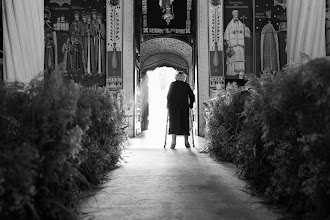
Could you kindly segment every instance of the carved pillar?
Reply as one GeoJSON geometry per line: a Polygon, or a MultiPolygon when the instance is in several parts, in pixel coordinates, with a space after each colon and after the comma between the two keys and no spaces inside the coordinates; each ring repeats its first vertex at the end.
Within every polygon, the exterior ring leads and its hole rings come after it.
{"type": "Polygon", "coordinates": [[[106,36],[107,40],[107,66],[106,83],[107,87],[113,90],[118,90],[123,89],[123,84],[122,61],[122,54],[123,48],[122,43],[123,39],[122,35],[123,25],[122,26],[123,20],[123,0],[107,0],[106,13],[107,15],[106,20],[107,18],[106,26],[107,32],[106,36]]]}
{"type": "Polygon", "coordinates": [[[129,136],[134,136],[134,123],[135,119],[134,112],[135,107],[134,88],[134,51],[133,44],[134,24],[133,22],[134,16],[133,12],[134,8],[134,4],[133,0],[124,0],[123,3],[123,90],[125,98],[125,104],[130,106],[129,110],[127,111],[129,127],[129,136]]]}
{"type": "Polygon", "coordinates": [[[216,1],[212,0],[214,1],[209,1],[209,38],[210,70],[210,99],[216,96],[220,90],[225,88],[225,79],[223,69],[223,64],[224,66],[223,59],[223,1],[221,0],[216,1]]]}
{"type": "Polygon", "coordinates": [[[198,92],[197,96],[198,112],[198,134],[200,135],[204,134],[205,124],[205,113],[204,109],[203,102],[209,100],[209,73],[210,69],[209,64],[208,28],[209,24],[208,23],[209,19],[208,16],[208,12],[209,4],[206,3],[205,0],[197,0],[197,35],[198,49],[197,54],[198,52],[197,71],[197,86],[198,92]]]}

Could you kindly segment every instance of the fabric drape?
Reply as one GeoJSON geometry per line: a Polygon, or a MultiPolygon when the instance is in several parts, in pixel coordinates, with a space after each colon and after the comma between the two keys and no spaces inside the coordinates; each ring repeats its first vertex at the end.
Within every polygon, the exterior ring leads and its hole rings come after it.
{"type": "Polygon", "coordinates": [[[326,18],[326,55],[329,56],[330,56],[330,0],[327,0],[326,18]]]}
{"type": "Polygon", "coordinates": [[[288,0],[287,3],[288,35],[287,41],[288,57],[288,62],[299,62],[300,60],[301,53],[305,53],[311,58],[324,57],[326,53],[325,38],[325,0],[288,0]]]}
{"type": "Polygon", "coordinates": [[[4,50],[4,81],[9,83],[17,81],[20,82],[27,83],[42,71],[44,66],[44,20],[43,22],[44,14],[44,0],[3,0],[3,8],[4,50]]]}

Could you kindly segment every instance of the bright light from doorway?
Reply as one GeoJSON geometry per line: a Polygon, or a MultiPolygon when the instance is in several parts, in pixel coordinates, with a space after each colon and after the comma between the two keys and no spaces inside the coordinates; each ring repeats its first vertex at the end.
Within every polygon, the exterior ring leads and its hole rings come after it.
{"type": "Polygon", "coordinates": [[[166,105],[167,101],[166,97],[167,97],[168,90],[170,85],[175,79],[176,70],[170,67],[159,67],[153,71],[147,72],[149,80],[149,129],[149,133],[156,136],[163,137],[162,133],[165,134],[167,111],[166,105]]]}

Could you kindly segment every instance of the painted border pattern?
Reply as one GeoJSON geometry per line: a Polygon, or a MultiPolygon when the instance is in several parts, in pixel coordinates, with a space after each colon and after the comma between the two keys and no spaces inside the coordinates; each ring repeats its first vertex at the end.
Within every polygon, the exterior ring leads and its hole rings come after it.
{"type": "MultiPolygon", "coordinates": [[[[122,8],[123,1],[118,0],[119,4],[115,5],[111,4],[111,0],[108,0],[107,3],[107,39],[107,50],[108,56],[112,56],[112,54],[114,50],[114,43],[116,44],[116,48],[117,52],[119,65],[122,65],[122,59],[121,61],[122,54],[121,52],[122,50],[122,13],[123,6],[122,8]]],[[[123,89],[123,76],[122,72],[120,77],[117,76],[113,77],[107,75],[106,73],[106,87],[113,90],[118,90],[123,89]]],[[[110,68],[109,65],[111,65],[111,61],[109,64],[109,58],[107,58],[107,74],[110,68]]],[[[121,70],[123,68],[120,68],[120,72],[121,70]]]]}
{"type": "Polygon", "coordinates": [[[148,11],[147,4],[147,0],[142,0],[142,26],[143,26],[142,30],[142,34],[169,34],[171,33],[184,35],[187,34],[191,34],[191,16],[192,4],[192,0],[187,0],[187,10],[186,27],[184,28],[148,28],[147,24],[148,22],[148,16],[147,18],[148,11]]]}

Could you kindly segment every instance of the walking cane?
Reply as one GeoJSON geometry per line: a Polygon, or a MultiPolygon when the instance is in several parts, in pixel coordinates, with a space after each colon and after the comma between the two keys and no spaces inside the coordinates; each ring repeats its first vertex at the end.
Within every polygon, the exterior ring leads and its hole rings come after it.
{"type": "Polygon", "coordinates": [[[166,126],[165,133],[165,138],[164,149],[166,147],[167,135],[168,125],[169,117],[169,113],[167,112],[166,126]]]}
{"type": "Polygon", "coordinates": [[[99,23],[98,41],[98,74],[101,74],[101,34],[100,30],[101,32],[101,27],[99,23]]]}
{"type": "Polygon", "coordinates": [[[193,147],[195,148],[194,141],[193,125],[193,116],[191,108],[190,110],[190,116],[191,126],[192,140],[193,147]]]}

